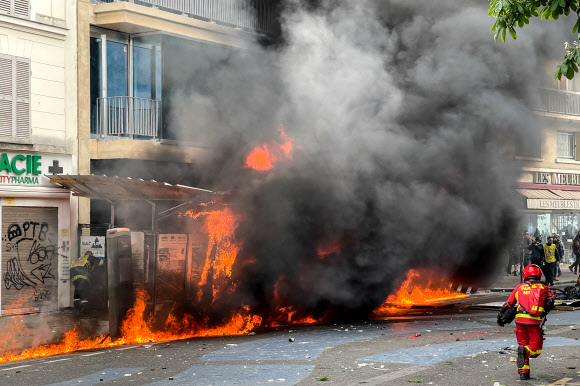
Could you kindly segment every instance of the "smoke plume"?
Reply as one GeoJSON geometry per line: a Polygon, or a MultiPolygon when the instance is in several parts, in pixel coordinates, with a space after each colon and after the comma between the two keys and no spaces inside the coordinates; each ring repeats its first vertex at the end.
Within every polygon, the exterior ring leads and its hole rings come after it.
{"type": "Polygon", "coordinates": [[[243,303],[266,312],[281,301],[305,313],[317,315],[361,315],[375,308],[398,286],[409,268],[431,268],[455,281],[475,286],[483,285],[505,261],[506,241],[517,232],[519,202],[514,191],[519,172],[512,157],[520,139],[533,136],[539,122],[530,111],[542,79],[544,59],[539,53],[549,34],[536,25],[520,32],[516,42],[494,43],[486,2],[366,0],[321,1],[314,3],[286,2],[281,14],[281,41],[268,47],[256,46],[250,52],[221,59],[204,78],[207,86],[189,95],[178,109],[182,127],[198,134],[217,154],[200,184],[204,187],[233,192],[232,202],[244,215],[235,237],[242,243],[233,272],[238,294],[232,303],[243,303]],[[241,168],[251,148],[279,138],[279,127],[295,142],[292,159],[279,163],[267,173],[241,168]],[[318,250],[325,245],[340,245],[322,259],[318,250]]]}

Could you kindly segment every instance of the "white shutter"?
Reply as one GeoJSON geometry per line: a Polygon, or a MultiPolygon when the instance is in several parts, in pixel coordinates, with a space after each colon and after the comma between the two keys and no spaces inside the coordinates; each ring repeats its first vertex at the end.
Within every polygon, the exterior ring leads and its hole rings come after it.
{"type": "Polygon", "coordinates": [[[30,0],[13,0],[14,4],[14,15],[29,18],[30,14],[30,0]]]}
{"type": "Polygon", "coordinates": [[[13,61],[11,57],[0,55],[0,136],[5,137],[13,137],[13,61]]]}
{"type": "Polygon", "coordinates": [[[30,137],[30,64],[29,60],[21,58],[17,58],[16,63],[16,138],[26,138],[30,137]]]}
{"type": "Polygon", "coordinates": [[[10,14],[11,8],[10,6],[11,0],[0,0],[0,13],[3,13],[10,14]]]}

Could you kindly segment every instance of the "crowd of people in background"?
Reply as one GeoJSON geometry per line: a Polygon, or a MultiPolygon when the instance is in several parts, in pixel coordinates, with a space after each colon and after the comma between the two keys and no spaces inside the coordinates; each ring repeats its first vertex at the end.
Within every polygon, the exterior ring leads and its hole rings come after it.
{"type": "MultiPolygon", "coordinates": [[[[523,236],[517,243],[512,243],[512,247],[508,251],[508,263],[506,271],[507,275],[519,275],[519,271],[529,264],[535,264],[542,268],[546,284],[553,286],[555,282],[559,281],[558,277],[562,275],[560,264],[566,261],[566,250],[563,243],[558,234],[548,235],[546,243],[542,243],[540,235],[532,237],[528,231],[524,231],[523,236]],[[520,259],[524,260],[522,268],[520,264],[520,259]]],[[[580,261],[580,229],[572,240],[570,257],[568,260],[573,263],[567,268],[573,273],[577,274],[580,261]]],[[[578,280],[580,284],[580,276],[578,280]]]]}

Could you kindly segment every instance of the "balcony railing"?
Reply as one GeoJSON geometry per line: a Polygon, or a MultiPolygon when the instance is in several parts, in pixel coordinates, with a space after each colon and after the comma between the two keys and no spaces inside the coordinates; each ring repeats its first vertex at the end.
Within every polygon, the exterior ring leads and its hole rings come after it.
{"type": "Polygon", "coordinates": [[[103,136],[135,136],[149,138],[159,138],[159,123],[161,101],[125,96],[114,96],[116,97],[97,98],[96,109],[93,114],[93,133],[103,136]]]}
{"type": "Polygon", "coordinates": [[[213,1],[209,0],[90,0],[95,3],[110,3],[120,1],[125,1],[133,3],[157,8],[174,13],[185,14],[190,17],[203,19],[225,25],[266,34],[271,33],[273,29],[274,6],[270,0],[249,0],[245,1],[237,0],[217,0],[213,1]]]}
{"type": "Polygon", "coordinates": [[[540,100],[539,105],[535,107],[535,110],[546,112],[570,115],[580,115],[580,93],[564,91],[555,89],[539,89],[540,100]]]}

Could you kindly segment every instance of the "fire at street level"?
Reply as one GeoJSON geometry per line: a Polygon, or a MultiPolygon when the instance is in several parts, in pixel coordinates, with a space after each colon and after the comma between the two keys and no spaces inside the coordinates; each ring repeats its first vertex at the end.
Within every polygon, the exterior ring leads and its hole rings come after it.
{"type": "MultiPolygon", "coordinates": [[[[167,341],[199,337],[242,335],[257,329],[265,329],[296,325],[324,324],[333,322],[334,314],[322,308],[317,314],[310,313],[309,309],[293,303],[288,295],[292,282],[287,274],[281,273],[271,286],[267,304],[246,303],[247,294],[240,294],[240,286],[245,279],[235,271],[257,265],[258,260],[246,256],[242,262],[237,261],[243,247],[237,229],[246,218],[243,205],[210,202],[201,204],[195,208],[178,214],[178,219],[201,222],[201,231],[207,239],[207,250],[202,263],[193,307],[174,306],[161,328],[147,309],[147,302],[151,299],[145,288],[137,288],[135,304],[127,313],[122,325],[120,338],[112,341],[107,335],[83,338],[78,326],[66,333],[61,341],[17,352],[11,350],[8,337],[20,336],[31,333],[20,319],[14,318],[10,327],[3,332],[4,352],[0,358],[0,363],[73,352],[141,343],[167,341]]],[[[468,295],[451,291],[444,279],[430,280],[438,275],[433,272],[410,269],[400,288],[369,314],[374,319],[387,318],[395,313],[399,314],[413,305],[423,305],[438,301],[464,297],[468,295]]],[[[264,144],[253,149],[246,159],[244,167],[254,170],[262,178],[280,162],[292,160],[294,147],[292,140],[280,129],[280,139],[270,144],[264,144]]],[[[331,266],[347,259],[357,241],[350,235],[344,232],[340,236],[326,237],[313,246],[312,258],[315,264],[325,264],[331,266]]],[[[334,306],[327,305],[331,312],[334,306]]],[[[260,271],[259,266],[252,269],[260,271]]]]}
{"type": "MultiPolygon", "coordinates": [[[[61,341],[25,350],[21,352],[12,352],[6,345],[13,337],[27,335],[35,332],[28,330],[20,318],[14,318],[7,330],[2,332],[0,338],[4,343],[3,352],[0,358],[0,363],[10,362],[27,359],[50,356],[84,350],[90,350],[122,346],[132,344],[169,341],[199,337],[226,336],[231,335],[244,335],[257,328],[271,328],[298,325],[317,324],[321,322],[311,317],[294,318],[295,313],[291,307],[281,307],[274,312],[279,317],[266,324],[262,324],[262,317],[252,314],[248,307],[243,307],[234,315],[226,325],[215,327],[205,327],[193,325],[193,320],[186,316],[170,315],[166,322],[163,331],[154,331],[151,327],[151,320],[146,320],[145,313],[147,294],[142,289],[138,293],[135,306],[129,311],[122,328],[122,338],[111,343],[106,335],[83,339],[79,339],[80,331],[76,328],[66,333],[61,341]]],[[[423,287],[410,283],[421,275],[415,271],[410,271],[407,279],[396,294],[389,296],[385,303],[375,310],[373,314],[373,319],[387,318],[394,313],[392,306],[409,306],[413,304],[426,304],[436,301],[464,297],[468,295],[451,291],[447,289],[423,287]]]]}

